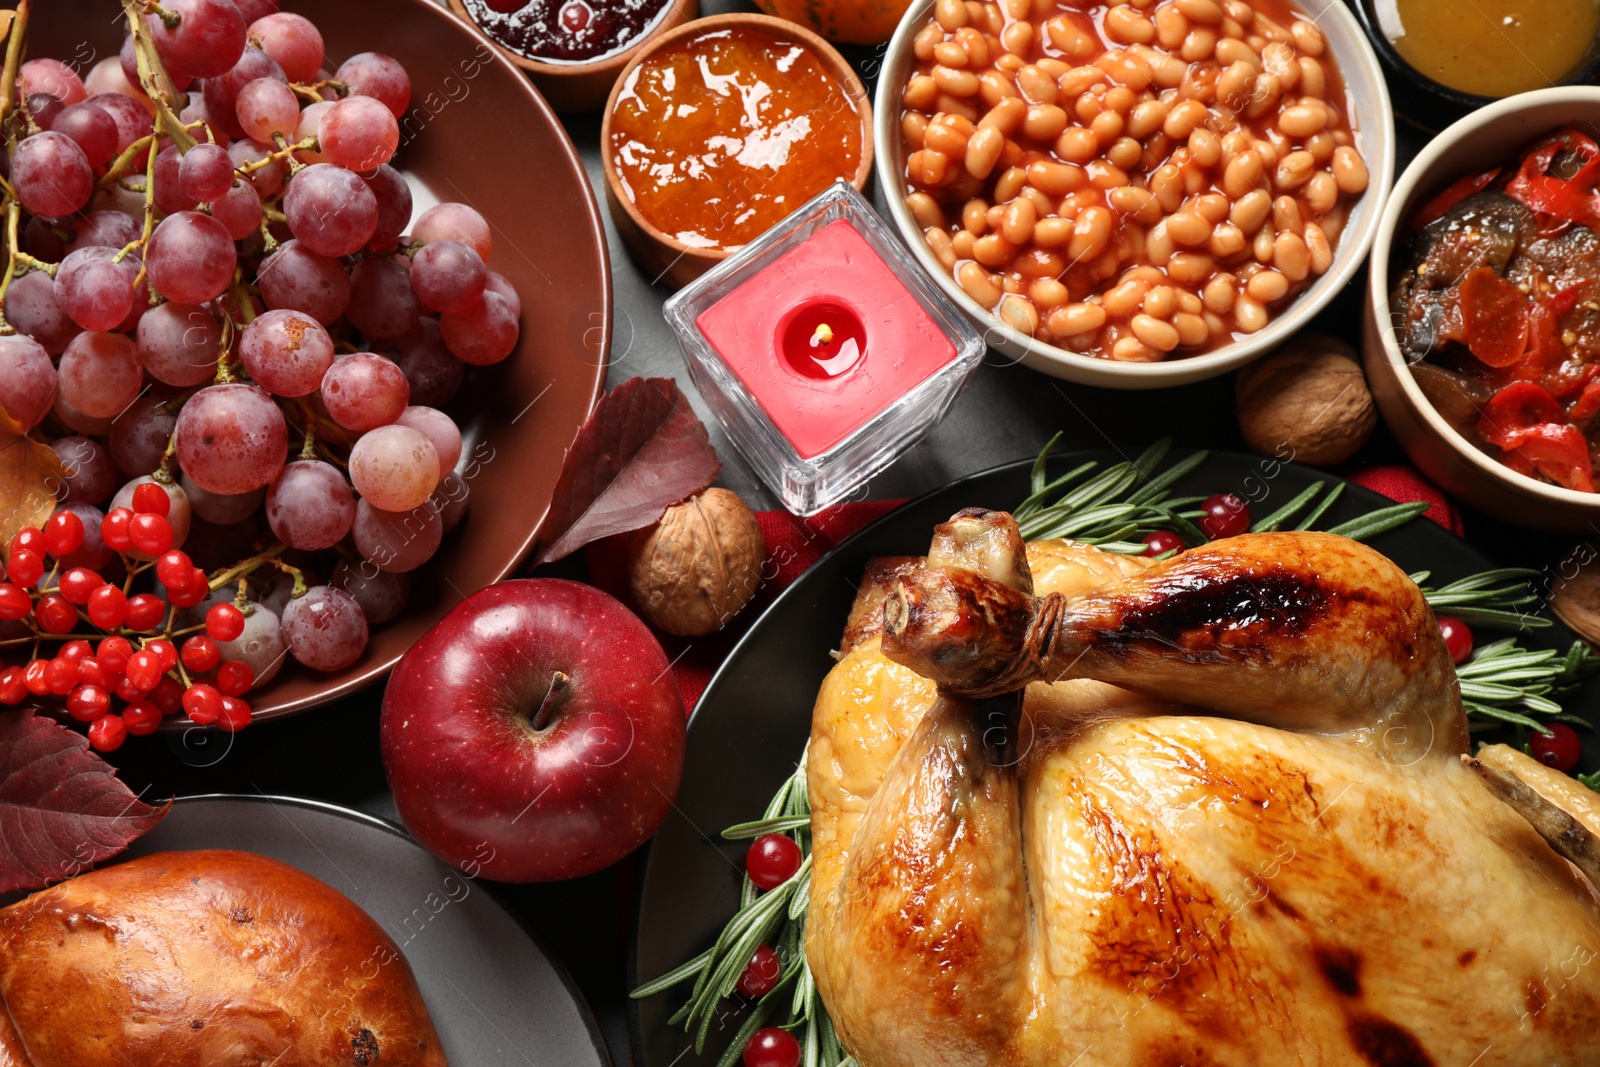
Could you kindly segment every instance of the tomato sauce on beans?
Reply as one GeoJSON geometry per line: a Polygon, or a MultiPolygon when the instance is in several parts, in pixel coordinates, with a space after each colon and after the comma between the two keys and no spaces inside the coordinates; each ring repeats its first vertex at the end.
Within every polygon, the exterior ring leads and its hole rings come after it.
{"type": "Polygon", "coordinates": [[[1152,361],[1203,352],[1260,329],[1330,265],[1351,203],[1366,190],[1368,175],[1351,126],[1342,80],[1317,26],[1282,0],[1132,0],[1068,5],[1056,0],[940,0],[913,42],[917,63],[901,94],[907,204],[931,250],[969,296],[1018,332],[1083,354],[1124,361],[1152,361]]]}

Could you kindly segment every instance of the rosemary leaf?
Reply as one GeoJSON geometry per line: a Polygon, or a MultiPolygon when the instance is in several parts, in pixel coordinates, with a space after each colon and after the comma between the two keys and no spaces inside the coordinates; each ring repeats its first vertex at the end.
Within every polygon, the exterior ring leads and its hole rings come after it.
{"type": "Polygon", "coordinates": [[[1342,495],[1346,484],[1341,482],[1335,484],[1332,489],[1312,511],[1300,520],[1300,524],[1293,528],[1298,531],[1304,531],[1312,529],[1322,517],[1342,495]]]}
{"type": "Polygon", "coordinates": [[[1426,511],[1429,506],[1426,502],[1411,502],[1378,509],[1365,515],[1334,527],[1327,532],[1348,537],[1354,540],[1362,541],[1405,525],[1426,511]]]}
{"type": "Polygon", "coordinates": [[[721,835],[724,839],[731,840],[751,839],[768,834],[783,833],[809,826],[809,816],[779,816],[735,825],[724,830],[721,835]]]}
{"type": "Polygon", "coordinates": [[[713,950],[708,950],[674,970],[633,990],[630,994],[631,999],[641,999],[663,991],[701,973],[713,958],[713,950]]]}
{"type": "MultiPolygon", "coordinates": [[[[1172,485],[1197,468],[1208,458],[1209,452],[1199,451],[1179,461],[1166,471],[1150,477],[1144,486],[1130,495],[1129,502],[1136,504],[1145,504],[1159,499],[1172,485]]],[[[1195,502],[1205,498],[1195,498],[1195,502]]]]}
{"type": "MultiPolygon", "coordinates": [[[[763,1027],[773,1010],[773,1006],[768,1004],[757,1004],[745,1020],[718,1061],[716,1067],[732,1067],[740,1061],[745,1047],[755,1032],[763,1027]]],[[[695,1051],[701,1051],[698,1044],[695,1051]]]]}
{"type": "Polygon", "coordinates": [[[1273,532],[1292,519],[1295,514],[1302,510],[1326,488],[1326,483],[1318,482],[1309,486],[1278,510],[1259,520],[1251,526],[1251,531],[1256,533],[1273,532]]]}

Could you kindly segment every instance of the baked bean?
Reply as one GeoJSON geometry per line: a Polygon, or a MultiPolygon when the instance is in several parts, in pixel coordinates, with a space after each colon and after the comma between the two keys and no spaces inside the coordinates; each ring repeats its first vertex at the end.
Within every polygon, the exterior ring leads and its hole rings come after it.
{"type": "Polygon", "coordinates": [[[1340,194],[1336,180],[1332,174],[1326,171],[1319,171],[1312,175],[1306,185],[1304,194],[1306,202],[1315,215],[1323,215],[1329,211],[1337,204],[1340,194]]]}
{"type": "Polygon", "coordinates": [[[1089,207],[1081,213],[1075,223],[1072,238],[1067,247],[1067,257],[1075,263],[1095,258],[1104,250],[1112,235],[1114,219],[1110,211],[1100,207],[1089,207]]]}
{"type": "Polygon", "coordinates": [[[1132,108],[1141,98],[1137,93],[1124,86],[1112,86],[1104,93],[1104,102],[1106,107],[1115,111],[1126,119],[1132,108]]]}
{"type": "Polygon", "coordinates": [[[1257,71],[1261,70],[1263,65],[1261,57],[1245,41],[1232,37],[1224,37],[1218,41],[1215,51],[1215,58],[1220,64],[1229,65],[1240,62],[1246,63],[1257,71]]]}
{"type": "Polygon", "coordinates": [[[968,139],[955,129],[945,123],[935,122],[927,127],[924,137],[924,146],[951,158],[963,157],[967,151],[968,139]]]}
{"type": "Polygon", "coordinates": [[[1185,313],[1197,315],[1202,313],[1203,305],[1199,296],[1187,290],[1178,290],[1178,305],[1180,313],[1185,313]]]}
{"type": "Polygon", "coordinates": [[[1119,6],[1108,9],[1103,18],[1102,25],[1107,37],[1119,44],[1149,44],[1156,39],[1157,33],[1155,25],[1147,18],[1131,6],[1119,6]]]}
{"type": "Polygon", "coordinates": [[[951,236],[952,246],[959,259],[971,259],[973,247],[976,239],[970,231],[963,229],[953,232],[951,236]]]}
{"type": "Polygon", "coordinates": [[[1169,6],[1159,9],[1154,18],[1157,42],[1170,53],[1177,53],[1190,32],[1190,21],[1177,6],[1169,6]]]}
{"type": "Polygon", "coordinates": [[[1138,103],[1130,112],[1125,129],[1128,135],[1142,140],[1162,127],[1169,113],[1169,106],[1159,98],[1138,103]]]}
{"type": "Polygon", "coordinates": [[[1183,311],[1174,316],[1173,325],[1178,333],[1180,345],[1187,347],[1202,345],[1209,339],[1210,331],[1203,317],[1197,312],[1183,311]]]}
{"type": "Polygon", "coordinates": [[[947,67],[963,69],[969,65],[969,57],[960,44],[952,40],[947,40],[935,45],[934,56],[936,62],[947,67]]]}
{"type": "Polygon", "coordinates": [[[1164,319],[1169,318],[1177,311],[1177,291],[1169,285],[1155,285],[1147,292],[1141,302],[1142,311],[1147,315],[1164,319]]]}
{"type": "Polygon", "coordinates": [[[1060,15],[1045,21],[1043,30],[1055,47],[1066,55],[1080,61],[1094,56],[1099,47],[1098,42],[1066,15],[1060,15]]]}
{"type": "Polygon", "coordinates": [[[933,79],[941,90],[954,96],[963,98],[977,95],[979,83],[977,76],[969,71],[949,67],[937,64],[933,69],[933,79]]]}
{"type": "Polygon", "coordinates": [[[1235,199],[1229,214],[1230,221],[1246,235],[1253,235],[1270,215],[1272,208],[1271,198],[1265,191],[1257,189],[1235,199]]]}
{"type": "Polygon", "coordinates": [[[1289,28],[1297,49],[1309,56],[1319,56],[1324,52],[1325,44],[1322,32],[1315,24],[1305,20],[1296,20],[1289,28]]]}
{"type": "Polygon", "coordinates": [[[1214,226],[1220,224],[1227,218],[1231,205],[1227,198],[1222,194],[1214,192],[1208,192],[1196,197],[1193,202],[1192,209],[1214,226]]]}
{"type": "Polygon", "coordinates": [[[1071,105],[1071,110],[1081,124],[1087,126],[1104,108],[1104,93],[1092,91],[1080,95],[1071,105]]]}
{"type": "Polygon", "coordinates": [[[998,70],[988,70],[979,75],[980,87],[979,96],[991,109],[1008,99],[1016,99],[1020,101],[1020,95],[1009,77],[998,70]]]}
{"type": "Polygon", "coordinates": [[[1107,81],[1106,72],[1095,66],[1081,66],[1072,68],[1057,78],[1058,87],[1064,95],[1075,97],[1087,92],[1095,86],[1107,81]]]}
{"type": "Polygon", "coordinates": [[[1039,141],[1054,141],[1064,130],[1068,123],[1067,115],[1061,108],[1051,104],[1041,104],[1028,108],[1021,130],[1028,138],[1039,141]]]}
{"type": "Polygon", "coordinates": [[[1276,235],[1272,227],[1264,225],[1256,234],[1253,240],[1252,251],[1253,257],[1262,265],[1270,264],[1273,259],[1276,235]]]}
{"type": "Polygon", "coordinates": [[[1257,12],[1255,18],[1255,28],[1270,41],[1292,44],[1292,36],[1287,26],[1264,14],[1257,12]]]}
{"type": "Polygon", "coordinates": [[[1244,250],[1249,241],[1239,227],[1229,222],[1216,226],[1207,247],[1212,255],[1222,259],[1227,259],[1237,255],[1244,250]]]}
{"type": "Polygon", "coordinates": [[[1002,295],[1002,289],[992,281],[988,273],[978,263],[969,261],[961,264],[956,273],[958,283],[968,296],[986,309],[993,309],[999,302],[1002,295]]]}
{"type": "Polygon", "coordinates": [[[1056,81],[1036,65],[1030,64],[1021,68],[1017,73],[1016,84],[1023,98],[1031,104],[1054,104],[1058,98],[1059,92],[1056,81]]]}
{"type": "Polygon", "coordinates": [[[1026,171],[1020,167],[1011,167],[1006,169],[996,183],[993,192],[993,196],[996,202],[1006,202],[1018,195],[1026,180],[1026,171]]]}
{"type": "Polygon", "coordinates": [[[979,127],[993,127],[1007,137],[1020,130],[1025,120],[1028,108],[1020,97],[1012,96],[1003,99],[996,103],[980,121],[979,127]]]}
{"type": "Polygon", "coordinates": [[[1145,45],[1134,45],[1129,49],[1149,67],[1151,82],[1156,88],[1162,90],[1175,89],[1181,85],[1188,69],[1187,64],[1176,56],[1156,50],[1145,45]]]}
{"type": "Polygon", "coordinates": [[[1026,65],[1025,59],[1021,56],[1009,53],[1005,53],[995,60],[995,67],[1001,72],[1013,77],[1022,66],[1026,65]]]}
{"type": "Polygon", "coordinates": [[[1106,152],[1107,159],[1114,165],[1126,171],[1131,170],[1141,163],[1143,156],[1143,149],[1138,141],[1130,137],[1125,136],[1116,140],[1106,152]]]}
{"type": "Polygon", "coordinates": [[[1166,217],[1166,230],[1176,245],[1192,248],[1206,244],[1212,234],[1213,226],[1209,221],[1197,213],[1186,211],[1181,211],[1166,217]]]}
{"type": "Polygon", "coordinates": [[[963,206],[961,216],[962,226],[975,237],[984,235],[989,229],[987,218],[989,206],[984,200],[975,198],[969,201],[963,206]]]}
{"type": "Polygon", "coordinates": [[[936,200],[927,193],[918,191],[910,194],[906,197],[906,206],[921,229],[943,228],[945,222],[943,211],[936,200]]]}
{"type": "Polygon", "coordinates": [[[964,0],[937,0],[935,7],[935,17],[941,28],[947,32],[952,32],[967,25],[969,21],[969,15],[964,0]]]}
{"type": "Polygon", "coordinates": [[[1201,127],[1208,117],[1207,108],[1196,100],[1184,100],[1171,108],[1162,127],[1163,132],[1170,138],[1177,140],[1186,140],[1196,128],[1201,127]]]}
{"type": "Polygon", "coordinates": [[[1066,286],[1054,277],[1041,277],[1034,280],[1029,286],[1028,293],[1035,306],[1046,311],[1064,306],[1071,298],[1066,286]]]}
{"type": "Polygon", "coordinates": [[[1325,125],[1324,117],[1320,110],[1305,104],[1297,104],[1283,109],[1278,116],[1277,126],[1286,136],[1299,140],[1304,140],[1323,130],[1325,125]]]}
{"type": "Polygon", "coordinates": [[[1274,177],[1274,185],[1280,189],[1296,189],[1303,185],[1311,178],[1316,162],[1311,152],[1304,150],[1296,150],[1285,155],[1278,164],[1274,177]]]}
{"type": "Polygon", "coordinates": [[[1020,191],[1019,197],[1029,199],[1034,205],[1037,213],[1040,218],[1055,212],[1055,204],[1051,197],[1031,186],[1026,186],[1020,191]]]}
{"type": "Polygon", "coordinates": [[[936,100],[939,92],[937,84],[931,76],[918,74],[910,78],[902,94],[902,101],[908,109],[925,110],[931,108],[936,100]]]}
{"type": "Polygon", "coordinates": [[[1164,267],[1176,251],[1175,242],[1167,231],[1165,219],[1153,226],[1146,234],[1145,249],[1147,259],[1153,264],[1164,267]]]}
{"type": "Polygon", "coordinates": [[[1294,283],[1302,281],[1310,274],[1310,256],[1308,248],[1303,238],[1293,232],[1282,232],[1277,235],[1274,246],[1273,264],[1277,271],[1294,283]]]}
{"type": "Polygon", "coordinates": [[[1213,56],[1218,38],[1216,31],[1210,27],[1200,26],[1191,30],[1180,49],[1179,55],[1186,63],[1195,63],[1209,59],[1213,56]]]}
{"type": "Polygon", "coordinates": [[[918,59],[925,63],[932,62],[934,58],[934,51],[937,45],[943,42],[945,35],[943,28],[935,23],[930,23],[917,34],[913,42],[913,50],[918,59]]]}
{"type": "Polygon", "coordinates": [[[1091,184],[1106,190],[1129,184],[1129,178],[1126,172],[1108,161],[1098,159],[1092,161],[1085,166],[1085,171],[1091,184]]]}
{"type": "Polygon", "coordinates": [[[1108,51],[1099,57],[1096,63],[1115,83],[1139,90],[1146,88],[1152,81],[1152,72],[1148,63],[1140,56],[1124,51],[1108,51]]]}
{"type": "Polygon", "coordinates": [[[1048,248],[1056,248],[1067,244],[1072,239],[1074,224],[1073,220],[1056,216],[1043,218],[1036,224],[1034,232],[1034,244],[1048,248]]]}
{"type": "Polygon", "coordinates": [[[973,122],[977,121],[979,117],[979,112],[974,102],[946,92],[941,91],[935,101],[934,110],[948,114],[959,115],[973,122]]]}
{"type": "Polygon", "coordinates": [[[924,136],[929,123],[926,115],[920,112],[908,111],[902,120],[902,134],[904,139],[913,150],[923,147],[924,136]]]}
{"type": "Polygon", "coordinates": [[[908,170],[913,181],[927,187],[934,187],[942,184],[948,175],[949,158],[940,153],[928,150],[913,152],[907,162],[908,170]]]}
{"type": "Polygon", "coordinates": [[[967,59],[966,65],[970,68],[985,68],[990,62],[990,50],[988,41],[982,32],[970,26],[957,30],[954,37],[967,59]]]}
{"type": "Polygon", "coordinates": [[[1321,64],[1318,60],[1309,56],[1301,56],[1296,63],[1300,69],[1300,91],[1306,95],[1319,98],[1326,96],[1326,77],[1321,64]]]}
{"type": "Polygon", "coordinates": [[[1257,140],[1252,144],[1251,149],[1261,160],[1264,171],[1269,171],[1275,168],[1279,160],[1279,153],[1276,145],[1267,140],[1257,140]]]}
{"type": "Polygon", "coordinates": [[[992,173],[999,159],[1005,144],[1005,136],[995,126],[984,126],[978,130],[967,143],[964,159],[966,172],[973,177],[981,180],[986,178],[992,173]]]}
{"type": "Polygon", "coordinates": [[[1222,0],[1222,7],[1225,14],[1225,20],[1231,19],[1242,27],[1252,25],[1255,17],[1254,5],[1246,0],[1222,0]]]}
{"type": "Polygon", "coordinates": [[[1301,76],[1301,71],[1296,60],[1294,48],[1288,44],[1280,42],[1274,42],[1266,45],[1261,54],[1264,69],[1277,76],[1285,91],[1293,91],[1301,76]]]}
{"type": "Polygon", "coordinates": [[[1153,286],[1148,280],[1141,278],[1124,280],[1106,292],[1102,298],[1103,315],[1109,315],[1119,318],[1127,318],[1139,309],[1145,296],[1153,286]]]}
{"type": "Polygon", "coordinates": [[[1086,179],[1082,169],[1071,165],[1043,160],[1029,164],[1026,170],[1026,180],[1029,185],[1050,196],[1062,196],[1082,186],[1086,179]]]}
{"type": "Polygon", "coordinates": [[[1032,12],[1032,5],[1031,0],[1003,0],[1003,5],[1006,13],[1012,20],[1023,20],[1028,19],[1032,12]]]}
{"type": "Polygon", "coordinates": [[[1096,135],[1100,144],[1107,145],[1111,144],[1122,134],[1125,124],[1123,116],[1114,110],[1108,108],[1095,115],[1090,123],[1090,127],[1096,135]]]}
{"type": "Polygon", "coordinates": [[[1154,195],[1147,190],[1131,186],[1123,186],[1109,191],[1108,200],[1112,207],[1126,215],[1145,225],[1152,225],[1162,217],[1161,205],[1154,195]]]}
{"type": "Polygon", "coordinates": [[[1241,23],[1231,16],[1225,15],[1221,25],[1220,39],[1242,39],[1245,32],[1241,23]]]}
{"type": "Polygon", "coordinates": [[[924,238],[934,256],[939,260],[946,270],[953,270],[958,260],[953,248],[950,234],[941,227],[925,229],[924,238]]]}
{"type": "Polygon", "coordinates": [[[1037,208],[1033,201],[1023,196],[1019,196],[1007,206],[999,229],[1001,234],[1008,243],[1018,246],[1026,245],[1031,240],[1038,217],[1037,208]]]}
{"type": "Polygon", "coordinates": [[[1245,109],[1245,116],[1251,119],[1259,119],[1267,115],[1279,106],[1282,94],[1281,84],[1275,75],[1267,72],[1258,75],[1248,104],[1245,109]]]}
{"type": "Polygon", "coordinates": [[[1243,111],[1249,104],[1254,92],[1257,79],[1257,71],[1247,63],[1240,62],[1229,65],[1219,76],[1216,85],[1216,98],[1221,105],[1234,112],[1243,111]]]}
{"type": "Polygon", "coordinates": [[[1198,127],[1189,134],[1188,145],[1191,158],[1199,166],[1208,168],[1216,165],[1221,160],[1221,146],[1220,139],[1214,131],[1203,127],[1198,127]]]}
{"type": "Polygon", "coordinates": [[[1367,168],[1361,156],[1353,147],[1341,146],[1335,150],[1332,161],[1332,172],[1340,190],[1345,193],[1353,195],[1363,192],[1368,185],[1369,177],[1367,168]]]}
{"type": "Polygon", "coordinates": [[[1158,132],[1144,141],[1145,150],[1140,165],[1141,171],[1152,172],[1157,169],[1167,161],[1172,150],[1172,142],[1164,133],[1158,132]]]}
{"type": "Polygon", "coordinates": [[[1263,304],[1271,304],[1287,295],[1290,283],[1287,277],[1278,271],[1269,269],[1252,274],[1246,286],[1246,291],[1251,298],[1263,304]]]}
{"type": "Polygon", "coordinates": [[[1014,260],[1018,250],[1016,246],[997,234],[992,233],[976,239],[973,245],[973,258],[983,265],[992,269],[998,269],[1007,266],[1014,260]]]}
{"type": "Polygon", "coordinates": [[[1191,21],[1205,25],[1217,25],[1223,21],[1224,13],[1220,5],[1214,0],[1175,0],[1174,7],[1191,21]]]}
{"type": "Polygon", "coordinates": [[[1152,362],[1160,360],[1163,354],[1160,350],[1147,345],[1134,336],[1120,337],[1113,343],[1111,349],[1111,359],[1123,362],[1152,362]]]}
{"type": "Polygon", "coordinates": [[[1206,60],[1190,64],[1183,81],[1178,88],[1178,94],[1180,98],[1196,100],[1209,106],[1217,98],[1216,87],[1222,68],[1213,61],[1206,60]]]}
{"type": "Polygon", "coordinates": [[[1324,131],[1313,135],[1306,143],[1306,148],[1312,155],[1318,165],[1328,165],[1337,146],[1336,142],[1330,133],[1324,131]]]}
{"type": "Polygon", "coordinates": [[[1233,200],[1238,201],[1252,191],[1263,179],[1263,161],[1257,152],[1250,152],[1239,155],[1229,162],[1225,170],[1222,183],[1224,192],[1233,200]]]}
{"type": "Polygon", "coordinates": [[[1006,295],[1000,302],[997,309],[998,318],[1006,325],[1030,338],[1037,332],[1040,322],[1039,314],[1033,303],[1024,296],[1018,295],[1006,295]]]}
{"type": "Polygon", "coordinates": [[[1212,277],[1205,286],[1202,297],[1205,309],[1220,314],[1226,313],[1232,309],[1237,294],[1235,277],[1228,273],[1221,273],[1212,277]]]}
{"type": "Polygon", "coordinates": [[[1166,280],[1166,276],[1162,269],[1147,264],[1129,268],[1123,272],[1119,279],[1119,283],[1131,280],[1138,280],[1146,282],[1151,286],[1159,284],[1166,280]]]}
{"type": "MultiPolygon", "coordinates": [[[[1186,284],[1197,284],[1204,281],[1215,270],[1215,261],[1213,257],[1202,252],[1177,252],[1168,260],[1167,272],[1173,280],[1186,284]]],[[[1180,293],[1180,306],[1184,295],[1180,293]]]]}
{"type": "Polygon", "coordinates": [[[1177,347],[1180,341],[1180,336],[1176,328],[1172,324],[1147,314],[1139,314],[1132,318],[1130,325],[1135,336],[1143,343],[1161,352],[1168,352],[1177,347]]]}
{"type": "Polygon", "coordinates": [[[1334,263],[1334,252],[1330,241],[1320,226],[1315,223],[1309,223],[1304,236],[1310,258],[1310,266],[1313,274],[1320,275],[1326,272],[1334,263]]]}
{"type": "Polygon", "coordinates": [[[1265,327],[1268,321],[1268,312],[1262,304],[1248,296],[1240,296],[1236,299],[1233,309],[1233,315],[1236,328],[1240,332],[1248,334],[1254,333],[1265,327]]]}
{"type": "Polygon", "coordinates": [[[1030,22],[1018,21],[1005,26],[1000,33],[1000,42],[1004,50],[1013,55],[1025,57],[1034,41],[1034,27],[1030,22]]]}
{"type": "Polygon", "coordinates": [[[986,15],[986,19],[981,21],[969,18],[972,24],[981,28],[985,26],[990,34],[998,35],[1006,24],[1006,19],[998,4],[992,3],[983,4],[983,9],[986,15]]]}
{"type": "MultiPolygon", "coordinates": [[[[998,231],[1003,221],[1007,205],[996,204],[987,208],[984,215],[983,226],[983,231],[998,231]]],[[[982,236],[982,233],[976,233],[975,236],[982,236]]]]}
{"type": "Polygon", "coordinates": [[[1070,303],[1050,315],[1050,324],[1053,331],[1062,336],[1074,336],[1096,331],[1103,327],[1107,319],[1107,310],[1099,305],[1087,303],[1070,303]]]}
{"type": "Polygon", "coordinates": [[[1281,232],[1285,231],[1297,234],[1303,233],[1304,221],[1297,202],[1293,197],[1285,195],[1277,197],[1273,202],[1272,209],[1273,228],[1281,232]]]}
{"type": "Polygon", "coordinates": [[[1151,175],[1148,181],[1148,187],[1160,203],[1163,211],[1170,212],[1176,211],[1181,204],[1184,196],[1182,174],[1177,166],[1167,163],[1158,168],[1151,175]]]}
{"type": "Polygon", "coordinates": [[[1081,127],[1070,127],[1061,134],[1054,147],[1056,156],[1070,163],[1084,164],[1095,158],[1099,151],[1099,139],[1093,130],[1081,127]]]}

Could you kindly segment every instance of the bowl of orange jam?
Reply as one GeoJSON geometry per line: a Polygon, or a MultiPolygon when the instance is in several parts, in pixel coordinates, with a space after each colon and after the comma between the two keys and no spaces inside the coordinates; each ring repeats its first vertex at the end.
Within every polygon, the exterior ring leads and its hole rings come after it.
{"type": "Polygon", "coordinates": [[[605,109],[601,135],[608,206],[626,248],[652,281],[679,288],[756,238],[839,179],[864,190],[873,170],[872,112],[865,87],[844,57],[819,36],[794,24],[768,16],[742,13],[703,18],[665,33],[636,55],[619,77],[605,109]]]}

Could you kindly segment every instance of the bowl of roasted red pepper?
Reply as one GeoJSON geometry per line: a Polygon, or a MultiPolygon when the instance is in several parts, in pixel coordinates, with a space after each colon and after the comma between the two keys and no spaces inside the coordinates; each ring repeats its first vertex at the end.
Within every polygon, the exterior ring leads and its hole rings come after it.
{"type": "Polygon", "coordinates": [[[1397,182],[1379,227],[1371,261],[1368,312],[1364,341],[1366,367],[1380,411],[1414,464],[1463,502],[1523,526],[1569,532],[1585,530],[1600,519],[1600,143],[1600,87],[1552,88],[1520,95],[1477,111],[1443,131],[1414,161],[1397,182]]]}

